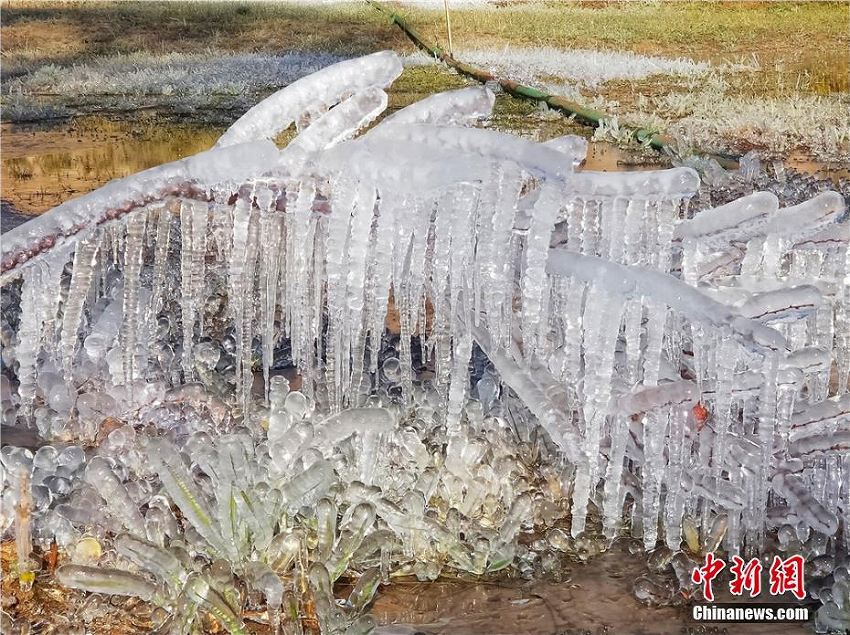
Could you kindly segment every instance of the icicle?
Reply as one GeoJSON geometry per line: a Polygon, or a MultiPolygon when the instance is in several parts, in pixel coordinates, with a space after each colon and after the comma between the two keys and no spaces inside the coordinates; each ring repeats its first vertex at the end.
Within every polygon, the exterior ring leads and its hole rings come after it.
{"type": "Polygon", "coordinates": [[[524,353],[528,356],[534,355],[539,344],[537,334],[542,318],[541,304],[545,285],[545,264],[547,259],[551,234],[560,211],[563,194],[560,188],[553,185],[545,184],[540,192],[532,213],[531,222],[526,238],[525,261],[522,278],[522,328],[524,347],[524,353]]]}
{"type": "Polygon", "coordinates": [[[446,424],[450,434],[455,434],[459,431],[460,417],[469,382],[469,374],[468,367],[472,352],[472,337],[468,331],[455,330],[454,347],[448,401],[446,413],[446,424]]]}
{"type": "Polygon", "coordinates": [[[283,221],[282,216],[269,207],[273,204],[272,192],[265,188],[261,193],[266,197],[261,201],[258,194],[258,202],[260,209],[260,235],[262,235],[259,277],[260,291],[260,326],[262,341],[262,363],[266,403],[269,399],[270,380],[270,369],[273,359],[273,355],[275,331],[274,332],[278,294],[279,268],[281,261],[278,253],[281,247],[283,221]]]}
{"type": "Polygon", "coordinates": [[[191,229],[192,233],[191,244],[192,251],[191,260],[191,284],[192,302],[195,308],[194,315],[199,317],[199,326],[200,334],[203,335],[203,312],[204,290],[206,285],[205,266],[207,251],[207,240],[209,217],[209,208],[208,203],[195,201],[192,205],[192,214],[191,229]]]}
{"type": "Polygon", "coordinates": [[[181,359],[183,372],[187,379],[192,378],[192,346],[196,306],[194,300],[193,286],[194,279],[192,274],[193,264],[193,251],[192,240],[194,235],[192,231],[192,223],[194,218],[191,202],[182,200],[180,210],[180,221],[181,241],[180,262],[181,284],[180,297],[182,340],[182,355],[181,359]]]}
{"type": "Polygon", "coordinates": [[[293,360],[303,371],[305,354],[307,354],[310,316],[308,299],[310,295],[310,279],[308,273],[312,267],[314,238],[311,232],[311,220],[312,208],[316,193],[315,184],[309,180],[303,180],[297,183],[290,183],[287,187],[286,219],[287,225],[286,237],[287,241],[286,249],[292,265],[286,268],[287,281],[286,285],[287,299],[285,306],[289,316],[293,360]]]}
{"type": "Polygon", "coordinates": [[[328,222],[326,271],[328,324],[325,372],[325,379],[329,394],[329,407],[331,412],[337,412],[341,406],[343,387],[348,378],[350,359],[350,325],[345,318],[347,287],[346,283],[348,271],[347,262],[348,251],[347,246],[352,216],[356,213],[357,185],[341,178],[334,183],[334,209],[328,222]]]}
{"type": "Polygon", "coordinates": [[[148,322],[152,322],[161,310],[163,293],[166,282],[166,269],[168,262],[172,217],[171,205],[167,204],[159,208],[155,237],[153,274],[151,283],[152,297],[149,306],[148,322]]]}
{"type": "Polygon", "coordinates": [[[643,318],[643,307],[642,298],[626,302],[624,317],[624,330],[626,349],[626,380],[629,386],[637,385],[640,379],[639,374],[642,356],[641,337],[643,318]]]}
{"type": "Polygon", "coordinates": [[[595,490],[598,478],[599,447],[602,429],[606,416],[614,364],[615,346],[621,323],[622,304],[610,296],[605,288],[593,286],[589,291],[583,315],[585,359],[586,364],[584,416],[585,428],[582,460],[577,467],[572,507],[572,518],[571,533],[575,538],[584,531],[588,503],[595,490]]]}
{"type": "Polygon", "coordinates": [[[760,548],[763,540],[762,530],[764,526],[770,475],[772,471],[772,453],[776,423],[777,393],[777,376],[778,362],[777,355],[770,354],[764,358],[763,379],[764,383],[759,399],[758,437],[762,450],[758,474],[755,504],[753,509],[754,515],[752,526],[755,531],[750,532],[760,548]]]}
{"type": "Polygon", "coordinates": [[[21,288],[20,321],[20,326],[17,333],[18,339],[15,354],[19,364],[17,375],[19,383],[18,392],[20,398],[19,417],[26,422],[32,413],[32,406],[36,391],[36,362],[41,325],[37,318],[41,283],[40,266],[36,264],[25,269],[21,288]]]}
{"type": "Polygon", "coordinates": [[[235,360],[236,370],[236,387],[243,409],[243,415],[247,416],[250,405],[250,394],[252,382],[252,371],[251,364],[253,349],[254,283],[259,237],[259,224],[252,211],[253,197],[253,188],[247,198],[242,192],[237,200],[234,219],[233,234],[228,276],[229,286],[229,307],[233,322],[236,342],[235,360]]]}
{"type": "MultiPolygon", "coordinates": [[[[369,255],[369,238],[371,234],[377,199],[377,192],[374,185],[361,183],[357,191],[354,214],[352,218],[348,246],[347,289],[346,298],[346,323],[350,331],[348,346],[352,348],[353,378],[359,382],[363,372],[366,331],[370,325],[364,321],[364,291],[366,287],[366,278],[369,267],[367,260],[369,255]]],[[[383,277],[389,277],[391,271],[388,262],[380,273],[383,277]]],[[[346,390],[352,380],[345,376],[343,383],[346,390]]],[[[375,268],[384,263],[374,262],[375,268]]]]}
{"type": "Polygon", "coordinates": [[[605,536],[611,541],[617,536],[622,516],[621,498],[622,480],[626,445],[629,433],[628,428],[628,419],[623,416],[615,416],[610,427],[611,444],[608,455],[608,463],[605,481],[603,499],[603,527],[605,536]]]}
{"type": "Polygon", "coordinates": [[[689,444],[686,445],[685,423],[686,419],[682,408],[674,409],[669,421],[668,444],[668,462],[666,484],[666,498],[663,518],[666,544],[672,551],[677,551],[681,548],[683,515],[685,510],[686,494],[682,486],[683,469],[690,455],[689,444]]]}
{"type": "Polygon", "coordinates": [[[72,366],[79,337],[78,332],[83,313],[84,304],[89,292],[97,259],[99,243],[96,236],[78,243],[75,253],[71,280],[66,304],[64,309],[61,338],[61,345],[64,374],[66,381],[70,381],[72,374],[72,366]]]}
{"type": "Polygon", "coordinates": [[[125,384],[132,385],[138,374],[136,367],[136,357],[137,336],[141,315],[139,304],[140,275],[143,263],[143,257],[146,216],[145,212],[135,212],[128,221],[127,242],[125,254],[122,323],[120,331],[123,360],[123,375],[125,384]]]}
{"type": "Polygon", "coordinates": [[[644,548],[648,551],[655,549],[657,541],[657,533],[661,488],[665,471],[664,443],[670,418],[670,410],[666,409],[648,414],[643,421],[643,446],[644,460],[642,467],[642,496],[641,510],[643,521],[643,532],[644,548]]]}

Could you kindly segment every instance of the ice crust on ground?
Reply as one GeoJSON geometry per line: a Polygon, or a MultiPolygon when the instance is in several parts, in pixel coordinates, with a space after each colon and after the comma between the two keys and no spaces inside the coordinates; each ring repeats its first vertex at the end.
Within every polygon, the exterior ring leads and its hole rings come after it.
{"type": "Polygon", "coordinates": [[[619,175],[577,170],[585,145],[567,138],[549,146],[470,126],[493,106],[488,92],[460,91],[412,107],[352,140],[386,105],[384,89],[401,70],[393,53],[382,53],[330,67],[275,94],[236,122],[213,151],[116,182],[6,234],[3,241],[4,422],[35,427],[50,444],[35,451],[3,448],[3,531],[15,520],[21,581],[31,572],[31,535],[41,547],[54,540],[74,556],[56,575],[68,587],[140,597],[165,610],[173,632],[188,633],[198,613],[211,613],[232,633],[245,633],[242,610],[265,605],[275,632],[300,633],[298,615],[310,601],[323,633],[368,633],[375,625],[366,610],[379,584],[406,572],[431,581],[447,568],[480,575],[506,569],[526,577],[556,572],[562,550],[587,558],[628,530],[655,554],[668,553],[679,584],[690,592],[691,545],[757,555],[776,548],[830,559],[817,579],[821,626],[847,625],[850,526],[850,254],[844,201],[832,192],[784,209],[773,194],[759,193],[714,209],[694,209],[699,177],[690,167],[619,175]],[[86,531],[115,548],[95,569],[86,531]],[[280,152],[267,140],[290,122],[301,132],[280,152]],[[345,603],[337,603],[332,583],[344,575],[357,583],[345,603]]]}

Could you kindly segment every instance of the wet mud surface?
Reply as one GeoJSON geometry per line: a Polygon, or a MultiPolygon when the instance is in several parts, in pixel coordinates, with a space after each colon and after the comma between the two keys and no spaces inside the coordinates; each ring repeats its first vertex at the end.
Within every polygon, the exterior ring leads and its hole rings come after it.
{"type": "MultiPolygon", "coordinates": [[[[636,578],[647,572],[643,555],[629,553],[624,541],[618,541],[610,550],[584,563],[565,560],[562,581],[542,580],[524,583],[520,580],[481,584],[440,580],[429,583],[403,583],[383,587],[373,607],[373,614],[381,624],[408,625],[384,631],[387,635],[412,635],[419,632],[428,635],[541,635],[618,634],[641,635],[727,633],[731,635],[791,635],[809,633],[803,625],[755,625],[733,624],[701,625],[690,619],[690,605],[683,600],[679,606],[658,607],[641,604],[632,594],[632,586],[636,578]]],[[[715,585],[718,601],[733,602],[732,597],[720,595],[722,585],[715,585]]]]}

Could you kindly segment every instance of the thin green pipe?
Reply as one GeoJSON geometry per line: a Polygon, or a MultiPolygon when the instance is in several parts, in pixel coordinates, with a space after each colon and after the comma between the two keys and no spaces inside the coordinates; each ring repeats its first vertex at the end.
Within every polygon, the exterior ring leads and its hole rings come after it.
{"type": "MultiPolygon", "coordinates": [[[[369,4],[389,18],[390,22],[398,26],[416,46],[463,74],[483,83],[496,82],[507,93],[517,97],[544,103],[550,108],[561,112],[584,124],[597,127],[605,123],[610,123],[614,120],[602,112],[586,107],[557,95],[553,95],[532,87],[527,86],[511,80],[500,78],[489,72],[459,61],[440,47],[429,43],[401,16],[383,6],[374,0],[366,0],[369,4]]],[[[671,139],[666,135],[643,128],[631,130],[631,136],[638,142],[649,146],[658,151],[663,151],[671,144],[671,139]]],[[[736,156],[722,154],[710,154],[724,167],[736,166],[736,156]]]]}

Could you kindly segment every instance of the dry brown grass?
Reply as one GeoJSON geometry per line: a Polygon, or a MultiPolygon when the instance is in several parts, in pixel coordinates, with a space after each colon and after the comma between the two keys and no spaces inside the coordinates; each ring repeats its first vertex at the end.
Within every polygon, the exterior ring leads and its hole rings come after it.
{"type": "MultiPolygon", "coordinates": [[[[378,12],[361,2],[319,6],[278,3],[222,2],[74,2],[7,0],[1,4],[4,75],[35,63],[64,63],[91,56],[135,52],[169,52],[314,50],[358,54],[385,48],[410,50],[410,44],[378,12]]],[[[457,8],[451,13],[455,46],[541,46],[627,49],[636,52],[711,58],[758,53],[768,59],[831,55],[850,49],[850,5],[845,1],[821,2],[662,2],[654,3],[560,1],[513,4],[490,10],[457,8]]],[[[398,8],[423,34],[434,40],[445,40],[443,11],[406,6],[398,8]]]]}
{"type": "Polygon", "coordinates": [[[286,4],[143,2],[34,2],[28,0],[2,2],[2,52],[4,76],[14,75],[44,64],[68,64],[96,56],[140,52],[155,54],[171,52],[198,53],[213,51],[247,52],[316,51],[361,54],[385,48],[400,48],[408,46],[403,35],[385,23],[373,9],[361,4],[321,8],[286,4]]]}

